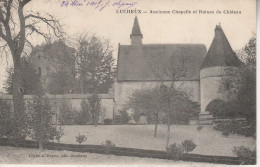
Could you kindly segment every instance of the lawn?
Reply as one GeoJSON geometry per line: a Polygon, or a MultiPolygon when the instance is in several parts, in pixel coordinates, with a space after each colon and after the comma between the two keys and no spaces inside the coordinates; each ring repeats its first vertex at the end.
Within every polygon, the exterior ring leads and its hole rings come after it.
{"type": "Polygon", "coordinates": [[[36,149],[19,148],[9,147],[0,147],[0,167],[2,163],[3,164],[56,164],[54,165],[61,164],[70,164],[77,165],[75,164],[88,165],[113,165],[117,164],[117,165],[121,164],[128,165],[148,165],[146,164],[155,165],[178,165],[178,164],[191,166],[198,165],[213,165],[208,163],[198,163],[190,162],[176,161],[166,160],[147,158],[129,157],[123,156],[105,155],[89,153],[81,153],[66,151],[58,151],[46,150],[40,151],[36,149]]]}
{"type": "MultiPolygon", "coordinates": [[[[61,139],[61,143],[78,144],[75,139],[75,138],[79,133],[87,136],[87,140],[84,144],[95,144],[99,145],[106,141],[106,140],[110,140],[115,143],[116,146],[123,147],[137,148],[144,149],[161,150],[165,150],[166,136],[166,132],[167,128],[166,125],[159,125],[157,138],[154,138],[154,125],[98,125],[97,127],[90,125],[72,126],[63,126],[65,135],[61,139]]],[[[254,138],[235,135],[231,135],[228,137],[221,136],[221,132],[213,130],[213,126],[205,125],[200,132],[196,130],[197,126],[195,125],[172,125],[171,128],[171,134],[170,143],[180,143],[186,139],[190,139],[194,141],[197,145],[196,149],[191,153],[196,153],[200,154],[209,155],[235,156],[232,151],[234,146],[239,146],[243,145],[252,149],[256,147],[256,142],[254,138]]]]}

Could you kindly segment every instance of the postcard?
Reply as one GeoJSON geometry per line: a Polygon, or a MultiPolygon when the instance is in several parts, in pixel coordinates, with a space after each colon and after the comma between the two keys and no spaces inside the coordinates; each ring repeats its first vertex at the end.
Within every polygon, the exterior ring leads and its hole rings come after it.
{"type": "Polygon", "coordinates": [[[137,165],[141,166],[160,165],[214,166],[219,165],[256,165],[256,47],[256,0],[97,0],[1,0],[0,5],[0,127],[0,165],[137,165]]]}

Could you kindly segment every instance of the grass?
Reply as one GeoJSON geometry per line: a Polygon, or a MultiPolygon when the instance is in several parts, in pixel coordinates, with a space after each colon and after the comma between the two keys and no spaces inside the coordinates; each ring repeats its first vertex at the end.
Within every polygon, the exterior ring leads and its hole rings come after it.
{"type": "MultiPolygon", "coordinates": [[[[159,125],[158,130],[157,138],[153,138],[154,129],[154,125],[100,125],[96,127],[90,125],[86,125],[78,126],[75,125],[71,126],[63,126],[65,135],[60,139],[61,143],[77,144],[75,138],[79,133],[86,135],[87,141],[83,144],[95,144],[100,145],[107,140],[111,140],[117,146],[122,147],[139,148],[144,149],[161,150],[165,150],[166,138],[166,125],[159,125]]],[[[229,137],[225,137],[219,132],[214,130],[212,126],[204,126],[202,130],[199,132],[196,125],[172,125],[171,128],[171,133],[170,144],[175,142],[180,143],[186,139],[193,140],[197,146],[192,153],[210,155],[235,156],[232,150],[234,146],[239,146],[243,145],[250,148],[255,148],[257,142],[253,138],[236,135],[230,135],[229,137]]]]}

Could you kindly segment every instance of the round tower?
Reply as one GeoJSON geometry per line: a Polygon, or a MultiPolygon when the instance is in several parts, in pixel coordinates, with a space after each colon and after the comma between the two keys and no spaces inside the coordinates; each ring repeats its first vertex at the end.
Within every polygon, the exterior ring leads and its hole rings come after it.
{"type": "Polygon", "coordinates": [[[240,61],[233,51],[220,25],[217,25],[215,29],[215,35],[211,45],[208,51],[205,59],[200,71],[200,87],[201,95],[200,93],[201,99],[201,114],[208,114],[207,109],[208,104],[214,100],[221,100],[226,101],[227,99],[227,94],[224,93],[219,90],[222,83],[221,81],[223,77],[223,76],[227,75],[227,68],[236,70],[235,69],[242,63],[240,61]]]}

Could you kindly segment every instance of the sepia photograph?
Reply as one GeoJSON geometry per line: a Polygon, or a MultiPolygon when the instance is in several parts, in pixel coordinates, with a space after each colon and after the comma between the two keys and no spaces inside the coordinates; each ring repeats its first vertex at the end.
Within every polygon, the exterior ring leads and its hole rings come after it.
{"type": "Polygon", "coordinates": [[[257,165],[257,161],[256,66],[256,0],[107,0],[0,0],[0,166],[19,165],[101,165],[176,166],[257,165]]]}

